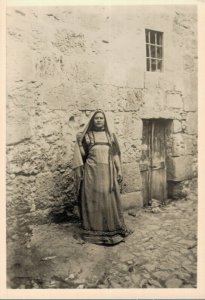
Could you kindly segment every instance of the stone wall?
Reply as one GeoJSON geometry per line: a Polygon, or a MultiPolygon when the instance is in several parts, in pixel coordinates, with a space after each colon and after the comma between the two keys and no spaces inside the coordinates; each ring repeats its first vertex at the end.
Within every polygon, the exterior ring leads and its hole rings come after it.
{"type": "Polygon", "coordinates": [[[197,21],[196,6],[181,6],[91,7],[27,7],[8,8],[7,13],[7,204],[8,236],[15,239],[17,225],[20,231],[29,224],[48,222],[48,214],[57,207],[69,207],[75,200],[71,171],[71,163],[76,133],[82,130],[93,111],[97,108],[105,110],[118,137],[122,152],[124,178],[123,191],[123,203],[126,208],[130,204],[142,206],[142,184],[139,167],[141,149],[143,118],[164,118],[173,120],[168,150],[168,179],[171,184],[170,193],[174,195],[181,185],[197,175],[197,21]],[[164,63],[163,72],[146,72],[145,28],[164,32],[164,63]]]}

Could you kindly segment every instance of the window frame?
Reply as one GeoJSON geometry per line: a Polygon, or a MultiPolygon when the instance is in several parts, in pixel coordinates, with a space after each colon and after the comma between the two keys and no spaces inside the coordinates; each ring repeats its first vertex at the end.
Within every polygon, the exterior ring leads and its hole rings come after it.
{"type": "Polygon", "coordinates": [[[146,61],[146,71],[149,72],[163,72],[164,64],[164,43],[163,45],[164,37],[164,33],[160,31],[145,28],[145,41],[146,61]],[[152,39],[154,35],[154,42],[152,39]],[[156,65],[155,66],[155,67],[152,66],[156,65]]]}

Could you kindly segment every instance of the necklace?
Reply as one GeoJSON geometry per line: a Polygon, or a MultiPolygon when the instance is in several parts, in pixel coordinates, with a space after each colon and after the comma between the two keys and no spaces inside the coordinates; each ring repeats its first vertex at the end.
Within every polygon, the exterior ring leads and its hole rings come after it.
{"type": "Polygon", "coordinates": [[[100,129],[96,128],[93,130],[99,132],[104,131],[104,127],[102,128],[98,128],[100,129]]]}

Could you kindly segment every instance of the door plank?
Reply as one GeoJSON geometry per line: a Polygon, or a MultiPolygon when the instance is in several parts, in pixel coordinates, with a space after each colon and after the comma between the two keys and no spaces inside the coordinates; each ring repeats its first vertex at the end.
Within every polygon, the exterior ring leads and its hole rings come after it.
{"type": "Polygon", "coordinates": [[[149,169],[150,161],[150,124],[149,120],[143,120],[143,125],[142,144],[142,152],[140,168],[142,181],[142,189],[143,201],[143,205],[146,206],[149,204],[150,198],[150,167],[149,169]]]}
{"type": "Polygon", "coordinates": [[[152,198],[155,199],[159,200],[160,202],[164,202],[166,198],[166,152],[165,133],[165,129],[166,125],[164,120],[154,120],[153,123],[154,125],[152,142],[152,151],[151,155],[152,157],[151,161],[152,161],[151,167],[152,179],[152,198]]]}

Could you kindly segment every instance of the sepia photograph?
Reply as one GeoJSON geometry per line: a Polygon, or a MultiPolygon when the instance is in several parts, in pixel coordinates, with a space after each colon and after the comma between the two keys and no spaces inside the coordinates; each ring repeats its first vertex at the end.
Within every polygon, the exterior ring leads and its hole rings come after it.
{"type": "Polygon", "coordinates": [[[196,4],[102,5],[36,5],[6,6],[6,265],[7,289],[23,290],[30,289],[110,290],[115,289],[148,289],[159,290],[176,289],[193,291],[198,288],[198,92],[198,10],[196,4]]]}

